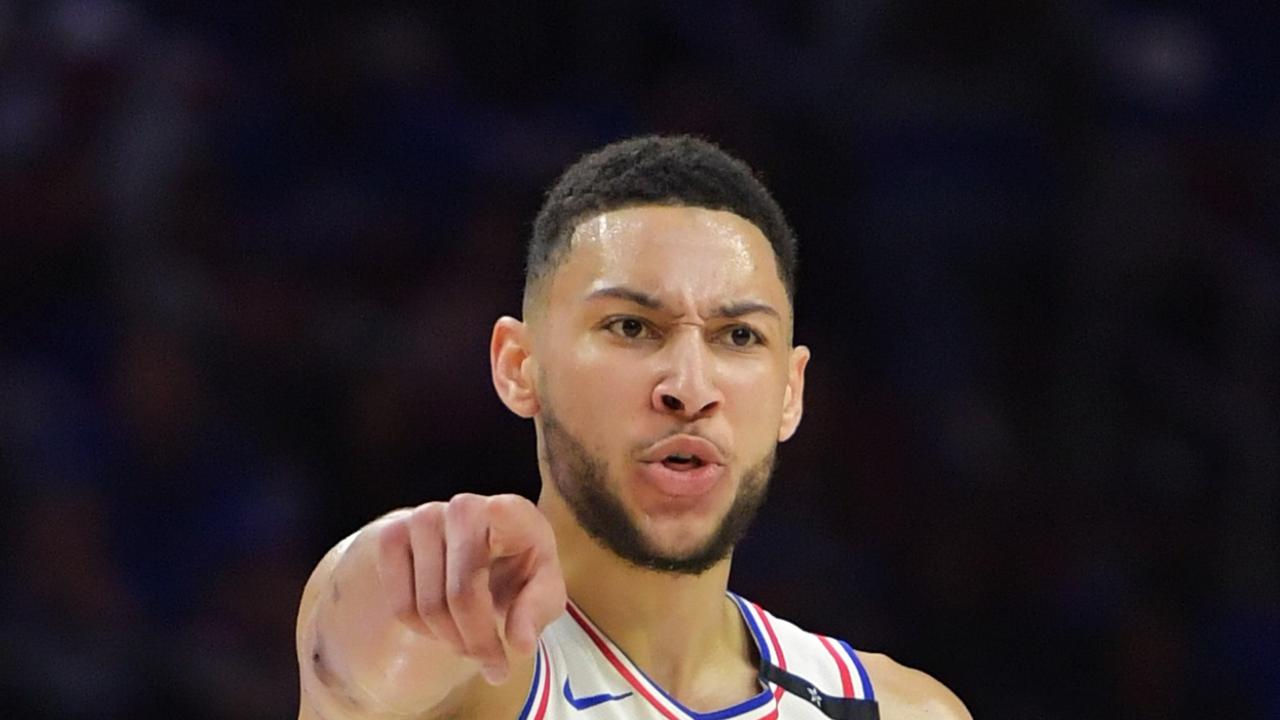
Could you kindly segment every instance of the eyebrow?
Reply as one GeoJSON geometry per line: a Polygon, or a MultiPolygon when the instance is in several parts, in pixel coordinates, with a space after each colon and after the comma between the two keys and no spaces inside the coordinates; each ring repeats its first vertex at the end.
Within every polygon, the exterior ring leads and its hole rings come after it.
{"type": "MultiPolygon", "coordinates": [[[[615,298],[636,304],[649,309],[674,314],[659,299],[646,293],[623,286],[611,286],[595,290],[586,297],[588,301],[600,298],[615,298]]],[[[742,301],[721,306],[712,312],[712,317],[736,318],[753,313],[764,313],[781,321],[780,313],[770,305],[756,301],[742,301]]]]}

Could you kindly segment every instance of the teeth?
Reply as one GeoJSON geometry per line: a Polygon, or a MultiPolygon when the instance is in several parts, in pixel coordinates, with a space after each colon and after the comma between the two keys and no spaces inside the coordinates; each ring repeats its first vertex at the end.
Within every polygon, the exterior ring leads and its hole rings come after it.
{"type": "Polygon", "coordinates": [[[689,454],[672,454],[667,456],[665,462],[683,465],[689,465],[693,467],[701,467],[704,463],[696,456],[689,454]]]}

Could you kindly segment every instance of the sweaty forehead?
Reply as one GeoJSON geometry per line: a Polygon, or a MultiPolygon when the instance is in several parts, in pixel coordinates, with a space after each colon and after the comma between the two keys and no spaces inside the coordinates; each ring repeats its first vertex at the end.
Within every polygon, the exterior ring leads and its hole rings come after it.
{"type": "Polygon", "coordinates": [[[721,304],[749,300],[766,302],[782,311],[789,308],[771,244],[754,224],[731,212],[684,206],[642,206],[615,210],[592,216],[578,225],[570,239],[567,256],[556,274],[551,301],[574,301],[604,287],[621,286],[656,296],[668,304],[686,311],[701,310],[721,304]]]}

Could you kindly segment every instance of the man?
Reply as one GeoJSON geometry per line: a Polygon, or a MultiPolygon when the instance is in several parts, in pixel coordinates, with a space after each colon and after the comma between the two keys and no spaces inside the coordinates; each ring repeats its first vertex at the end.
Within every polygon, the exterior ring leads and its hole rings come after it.
{"type": "Polygon", "coordinates": [[[726,590],[732,550],[764,498],[776,446],[794,433],[801,419],[808,349],[792,342],[795,240],[776,203],[747,167],[706,142],[686,137],[647,137],[616,143],[581,159],[554,186],[537,218],[529,249],[522,320],[499,318],[491,342],[491,372],[498,395],[514,413],[534,421],[542,486],[537,506],[518,496],[464,496],[391,512],[340,543],[319,563],[304,592],[296,628],[302,691],[300,718],[696,719],[969,718],[958,698],[931,677],[824,636],[809,634],[726,590]]]}

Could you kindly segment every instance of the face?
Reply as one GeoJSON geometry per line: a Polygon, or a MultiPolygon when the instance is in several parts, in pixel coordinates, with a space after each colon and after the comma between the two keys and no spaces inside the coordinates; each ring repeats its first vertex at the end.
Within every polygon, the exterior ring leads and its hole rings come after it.
{"type": "Polygon", "coordinates": [[[791,310],[770,243],[753,224],[732,213],[699,208],[646,206],[606,212],[577,227],[566,255],[543,289],[542,306],[530,317],[540,448],[552,485],[581,526],[625,560],[661,571],[699,573],[721,560],[745,530],[763,498],[777,443],[790,437],[799,421],[807,348],[791,346],[791,310]]]}

